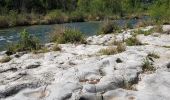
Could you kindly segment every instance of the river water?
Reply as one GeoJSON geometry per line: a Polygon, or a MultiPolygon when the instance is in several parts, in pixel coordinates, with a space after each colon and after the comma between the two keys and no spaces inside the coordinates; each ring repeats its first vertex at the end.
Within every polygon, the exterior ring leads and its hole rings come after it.
{"type": "MultiPolygon", "coordinates": [[[[98,21],[94,21],[96,22],[84,22],[68,23],[62,24],[46,25],[37,25],[33,26],[17,27],[5,29],[1,29],[0,32],[0,51],[5,50],[7,45],[12,42],[13,43],[18,41],[19,37],[19,33],[23,31],[25,28],[30,34],[34,35],[39,38],[41,43],[45,43],[49,42],[49,34],[53,31],[55,27],[59,25],[59,26],[63,26],[71,28],[75,28],[79,30],[85,34],[85,36],[90,36],[95,35],[101,26],[102,24],[102,22],[98,21]]],[[[121,26],[123,26],[126,21],[127,20],[117,20],[116,22],[121,26]]],[[[139,21],[137,20],[134,19],[130,20],[130,22],[133,26],[134,25],[139,21]]]]}

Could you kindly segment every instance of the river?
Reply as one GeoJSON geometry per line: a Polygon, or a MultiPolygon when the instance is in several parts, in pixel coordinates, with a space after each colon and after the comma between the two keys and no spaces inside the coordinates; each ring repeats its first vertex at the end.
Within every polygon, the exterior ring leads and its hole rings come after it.
{"type": "MultiPolygon", "coordinates": [[[[34,35],[39,38],[41,43],[45,43],[49,42],[49,35],[54,29],[57,25],[62,26],[68,27],[71,28],[75,28],[79,30],[85,34],[85,36],[91,36],[96,34],[100,27],[101,27],[102,23],[101,21],[96,21],[92,22],[84,22],[68,23],[62,24],[46,25],[39,25],[31,26],[17,27],[5,29],[1,29],[0,32],[0,51],[5,50],[8,44],[12,42],[13,43],[18,41],[19,37],[19,33],[25,29],[31,34],[34,35]]],[[[127,20],[117,20],[116,22],[121,26],[123,26],[126,21],[127,20]]],[[[133,26],[134,25],[139,21],[135,19],[130,20],[130,22],[133,26]]]]}

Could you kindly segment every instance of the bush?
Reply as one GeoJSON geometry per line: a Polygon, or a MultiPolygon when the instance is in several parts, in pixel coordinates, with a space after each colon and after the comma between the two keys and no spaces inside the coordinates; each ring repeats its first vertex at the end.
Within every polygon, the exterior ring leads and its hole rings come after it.
{"type": "Polygon", "coordinates": [[[126,50],[126,48],[125,44],[121,43],[118,43],[117,45],[117,49],[116,47],[118,53],[120,53],[126,50]]]}
{"type": "Polygon", "coordinates": [[[116,46],[118,47],[109,47],[105,49],[102,49],[98,52],[104,55],[111,55],[115,54],[120,53],[126,50],[126,46],[122,43],[121,43],[116,46]]]}
{"type": "Polygon", "coordinates": [[[99,34],[107,34],[116,32],[120,30],[119,26],[117,25],[118,24],[110,21],[105,21],[103,24],[103,25],[98,33],[99,34]]]}
{"type": "Polygon", "coordinates": [[[10,61],[12,59],[8,56],[4,56],[4,57],[0,59],[0,63],[5,63],[10,61]]]}
{"type": "Polygon", "coordinates": [[[85,38],[83,34],[84,33],[82,33],[79,31],[75,29],[71,29],[61,28],[57,28],[60,30],[55,30],[52,34],[51,32],[52,36],[51,41],[54,42],[56,42],[60,44],[71,43],[85,43],[85,38]]]}
{"type": "Polygon", "coordinates": [[[117,52],[116,48],[112,47],[109,47],[105,49],[102,49],[98,52],[101,53],[103,55],[110,55],[117,54],[117,52]]]}
{"type": "Polygon", "coordinates": [[[126,40],[125,41],[128,46],[141,45],[143,44],[138,40],[136,36],[132,36],[134,37],[129,38],[126,40]]]}
{"type": "Polygon", "coordinates": [[[85,19],[83,14],[79,11],[74,11],[76,12],[72,12],[69,16],[69,22],[84,22],[85,20],[83,19],[85,19]]]}
{"type": "Polygon", "coordinates": [[[143,60],[143,63],[142,68],[143,72],[151,71],[155,71],[155,68],[154,68],[152,63],[150,62],[148,56],[147,58],[143,60]]]}
{"type": "Polygon", "coordinates": [[[142,30],[138,29],[140,30],[135,31],[136,34],[144,34],[146,36],[151,35],[154,31],[154,29],[146,30],[148,31],[142,30]]]}
{"type": "Polygon", "coordinates": [[[68,18],[67,18],[66,14],[65,14],[59,10],[54,10],[50,12],[46,15],[45,20],[48,20],[49,23],[62,23],[66,22],[68,18]]]}
{"type": "Polygon", "coordinates": [[[154,31],[157,32],[162,33],[163,31],[163,26],[161,25],[157,25],[154,27],[154,31]]]}
{"type": "Polygon", "coordinates": [[[58,44],[55,44],[52,48],[53,51],[60,51],[61,49],[58,44]]]}
{"type": "Polygon", "coordinates": [[[25,29],[24,32],[23,30],[20,34],[20,38],[19,41],[15,44],[10,44],[8,47],[8,51],[7,49],[8,53],[14,54],[12,53],[23,51],[28,51],[37,50],[41,48],[40,43],[39,45],[39,40],[35,37],[30,35],[25,29]]]}
{"type": "Polygon", "coordinates": [[[0,28],[5,28],[9,26],[8,21],[8,19],[4,16],[0,16],[0,28]]]}
{"type": "Polygon", "coordinates": [[[148,54],[149,59],[151,57],[152,59],[152,57],[157,59],[161,57],[157,54],[153,52],[152,52],[148,54]]]}

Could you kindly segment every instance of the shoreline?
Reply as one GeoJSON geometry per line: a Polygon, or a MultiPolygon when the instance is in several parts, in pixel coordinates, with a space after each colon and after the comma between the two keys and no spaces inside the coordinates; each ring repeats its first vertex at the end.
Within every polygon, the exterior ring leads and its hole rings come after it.
{"type": "MultiPolygon", "coordinates": [[[[39,22],[34,23],[32,24],[33,23],[28,23],[24,25],[20,25],[10,26],[0,26],[0,29],[5,29],[19,27],[24,27],[38,25],[51,25],[60,24],[58,25],[62,24],[71,23],[83,22],[87,22],[100,21],[106,21],[104,19],[94,20],[83,19],[83,21],[68,21],[59,23],[54,21],[55,22],[43,22],[43,20],[42,20],[39,22]]],[[[141,16],[132,16],[130,17],[126,16],[128,17],[116,18],[115,19],[109,18],[108,20],[114,21],[117,20],[130,20],[134,19],[139,20],[143,20],[145,16],[149,16],[147,15],[141,15],[143,16],[139,15],[141,16]]]]}
{"type": "MultiPolygon", "coordinates": [[[[80,100],[81,98],[85,98],[88,100],[94,100],[97,98],[106,100],[110,100],[113,98],[123,99],[125,100],[133,97],[138,99],[149,98],[145,100],[151,100],[153,97],[159,100],[163,98],[170,99],[168,95],[170,88],[167,84],[170,84],[169,80],[170,76],[169,67],[170,69],[170,48],[167,47],[170,46],[170,35],[163,33],[153,33],[149,35],[145,36],[144,34],[138,34],[137,39],[144,45],[138,45],[128,46],[121,52],[114,52],[108,55],[104,53],[109,51],[106,50],[116,50],[111,48],[115,48],[119,46],[112,41],[117,41],[126,40],[132,38],[134,29],[122,32],[118,34],[108,34],[104,35],[92,36],[86,38],[87,44],[59,44],[61,51],[50,51],[48,52],[35,54],[31,52],[27,53],[22,52],[14,55],[11,55],[12,59],[8,62],[4,63],[0,63],[0,75],[3,76],[0,80],[0,98],[5,100],[16,99],[18,100],[25,99],[25,100],[42,98],[48,100],[56,99],[63,100],[63,98],[67,98],[71,100],[80,100]],[[162,88],[156,88],[160,85],[168,89],[166,91],[162,91],[161,92],[162,88]],[[151,90],[152,95],[146,93],[151,90]],[[131,94],[130,97],[123,94],[131,94]]],[[[163,31],[170,30],[170,25],[168,26],[163,26],[163,31]]],[[[142,30],[147,31],[154,27],[150,26],[148,27],[142,28],[142,30]]],[[[45,44],[49,49],[53,47],[54,43],[45,44]]]]}

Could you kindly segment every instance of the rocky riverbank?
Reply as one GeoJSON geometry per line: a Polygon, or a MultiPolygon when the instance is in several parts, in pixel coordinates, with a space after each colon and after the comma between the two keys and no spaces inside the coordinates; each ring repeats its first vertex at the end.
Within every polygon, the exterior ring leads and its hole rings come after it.
{"type": "MultiPolygon", "coordinates": [[[[134,46],[126,46],[126,51],[112,55],[104,55],[100,54],[101,49],[104,49],[110,47],[117,47],[112,43],[115,39],[116,41],[125,40],[132,37],[133,30],[129,30],[116,35],[112,34],[87,37],[87,44],[60,44],[61,51],[53,51],[45,53],[36,54],[30,53],[25,54],[19,53],[18,56],[14,55],[10,56],[13,58],[9,62],[0,64],[0,98],[6,100],[74,100],[169,100],[170,98],[169,91],[170,93],[170,35],[166,33],[170,30],[170,26],[163,26],[163,33],[154,33],[150,35],[146,36],[142,34],[137,35],[137,39],[144,45],[134,46]],[[144,71],[143,64],[148,64],[149,66],[153,66],[155,70],[144,71]],[[144,61],[148,57],[148,63],[144,61]],[[155,58],[155,55],[160,56],[155,58]]],[[[55,44],[50,43],[45,45],[50,48],[55,44]]],[[[6,55],[2,52],[0,53],[0,59],[6,55]]],[[[142,30],[147,30],[153,27],[147,27],[142,30]]]]}

